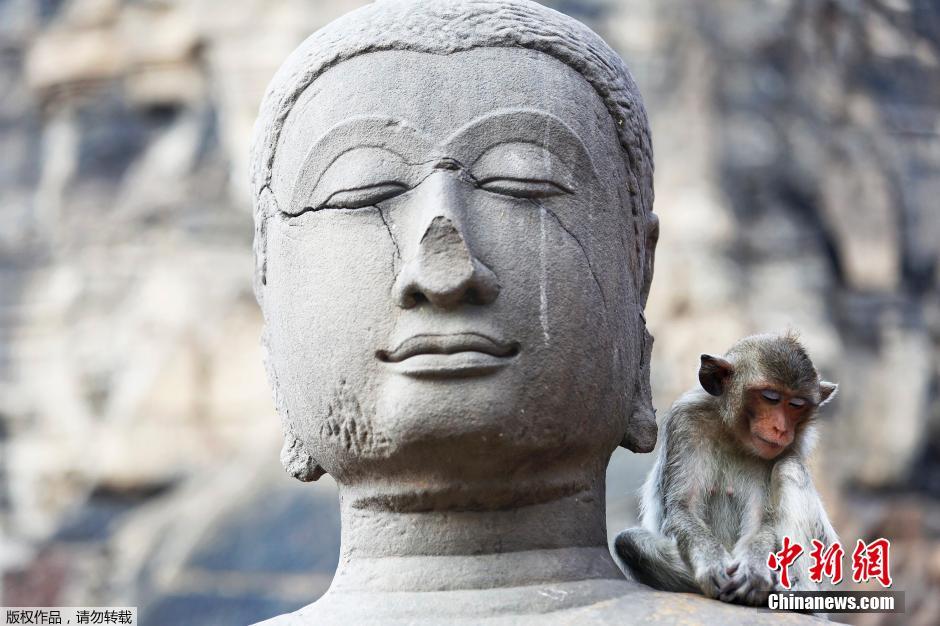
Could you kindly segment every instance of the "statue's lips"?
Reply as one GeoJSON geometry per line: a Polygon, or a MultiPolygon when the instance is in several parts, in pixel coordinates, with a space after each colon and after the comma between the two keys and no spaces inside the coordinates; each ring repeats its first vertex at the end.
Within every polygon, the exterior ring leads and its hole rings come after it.
{"type": "Polygon", "coordinates": [[[418,355],[427,354],[450,355],[462,352],[477,352],[498,357],[505,357],[514,356],[518,351],[518,344],[514,342],[501,342],[484,335],[475,333],[461,333],[457,334],[424,334],[411,337],[405,340],[390,352],[381,350],[376,354],[381,361],[397,363],[418,355]]]}
{"type": "Polygon", "coordinates": [[[519,343],[501,341],[476,333],[460,333],[458,334],[426,334],[416,335],[407,339],[390,351],[379,350],[376,354],[378,359],[394,366],[397,371],[403,374],[416,377],[446,377],[483,375],[505,366],[519,351],[519,343]]]}

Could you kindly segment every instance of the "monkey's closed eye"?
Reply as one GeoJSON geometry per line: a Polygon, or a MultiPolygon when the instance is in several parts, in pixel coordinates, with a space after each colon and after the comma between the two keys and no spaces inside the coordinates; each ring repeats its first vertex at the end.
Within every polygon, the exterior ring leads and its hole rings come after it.
{"type": "Polygon", "coordinates": [[[772,390],[762,390],[761,393],[762,397],[767,401],[772,404],[777,404],[781,398],[780,394],[772,390]]]}
{"type": "Polygon", "coordinates": [[[329,196],[320,208],[325,209],[356,209],[371,206],[401,194],[408,190],[407,186],[398,182],[389,181],[352,189],[338,191],[329,196]]]}
{"type": "Polygon", "coordinates": [[[494,178],[483,179],[478,184],[480,188],[491,192],[518,198],[538,199],[572,193],[570,190],[552,181],[546,180],[507,178],[494,178]]]}
{"type": "Polygon", "coordinates": [[[807,403],[806,399],[800,398],[792,398],[789,403],[792,407],[799,408],[803,408],[807,403]]]}

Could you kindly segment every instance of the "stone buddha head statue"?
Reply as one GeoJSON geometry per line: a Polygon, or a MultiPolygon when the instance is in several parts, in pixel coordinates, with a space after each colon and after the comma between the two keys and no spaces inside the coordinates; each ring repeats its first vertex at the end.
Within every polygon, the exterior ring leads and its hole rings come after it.
{"type": "MultiPolygon", "coordinates": [[[[642,314],[652,277],[658,222],[653,213],[651,134],[637,87],[619,57],[594,32],[567,16],[526,0],[383,0],[346,15],[309,37],[283,64],[267,90],[256,127],[251,174],[255,220],[256,292],[264,314],[265,363],[286,437],[281,459],[290,473],[306,482],[329,472],[339,485],[343,515],[343,555],[334,588],[351,590],[377,577],[342,569],[359,555],[396,558],[481,555],[605,546],[603,484],[608,458],[619,444],[639,452],[652,449],[656,434],[649,387],[650,337],[642,314]],[[549,530],[527,512],[551,510],[553,521],[549,530]]],[[[502,566],[508,585],[517,584],[507,561],[481,569],[455,587],[438,580],[433,588],[485,588],[502,566]]],[[[419,590],[424,583],[417,579],[378,589],[419,590]]]]}

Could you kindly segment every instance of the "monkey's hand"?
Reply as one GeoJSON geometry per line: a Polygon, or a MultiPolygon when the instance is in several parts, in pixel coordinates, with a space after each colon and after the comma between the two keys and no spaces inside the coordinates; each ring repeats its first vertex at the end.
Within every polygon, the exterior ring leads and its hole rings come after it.
{"type": "Polygon", "coordinates": [[[694,577],[703,594],[710,598],[717,599],[722,594],[722,589],[730,583],[737,566],[728,554],[716,561],[701,560],[694,569],[694,577]]]}
{"type": "Polygon", "coordinates": [[[752,560],[743,560],[732,565],[727,571],[729,578],[720,590],[718,597],[721,601],[743,604],[751,606],[766,606],[769,593],[775,590],[777,584],[772,572],[765,563],[752,560]]]}

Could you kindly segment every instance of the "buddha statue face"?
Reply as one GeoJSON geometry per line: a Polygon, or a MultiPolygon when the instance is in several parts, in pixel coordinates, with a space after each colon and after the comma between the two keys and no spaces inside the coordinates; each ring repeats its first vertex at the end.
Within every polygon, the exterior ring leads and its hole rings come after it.
{"type": "Polygon", "coordinates": [[[580,490],[603,466],[628,429],[644,352],[641,263],[635,241],[646,234],[629,192],[628,174],[614,119],[592,85],[573,69],[548,54],[520,48],[481,47],[442,55],[406,50],[388,50],[359,55],[331,66],[300,93],[280,131],[269,186],[277,209],[266,219],[263,304],[268,365],[293,452],[302,451],[349,489],[366,486],[371,496],[392,507],[485,507],[553,497],[555,493],[580,490]]]}

